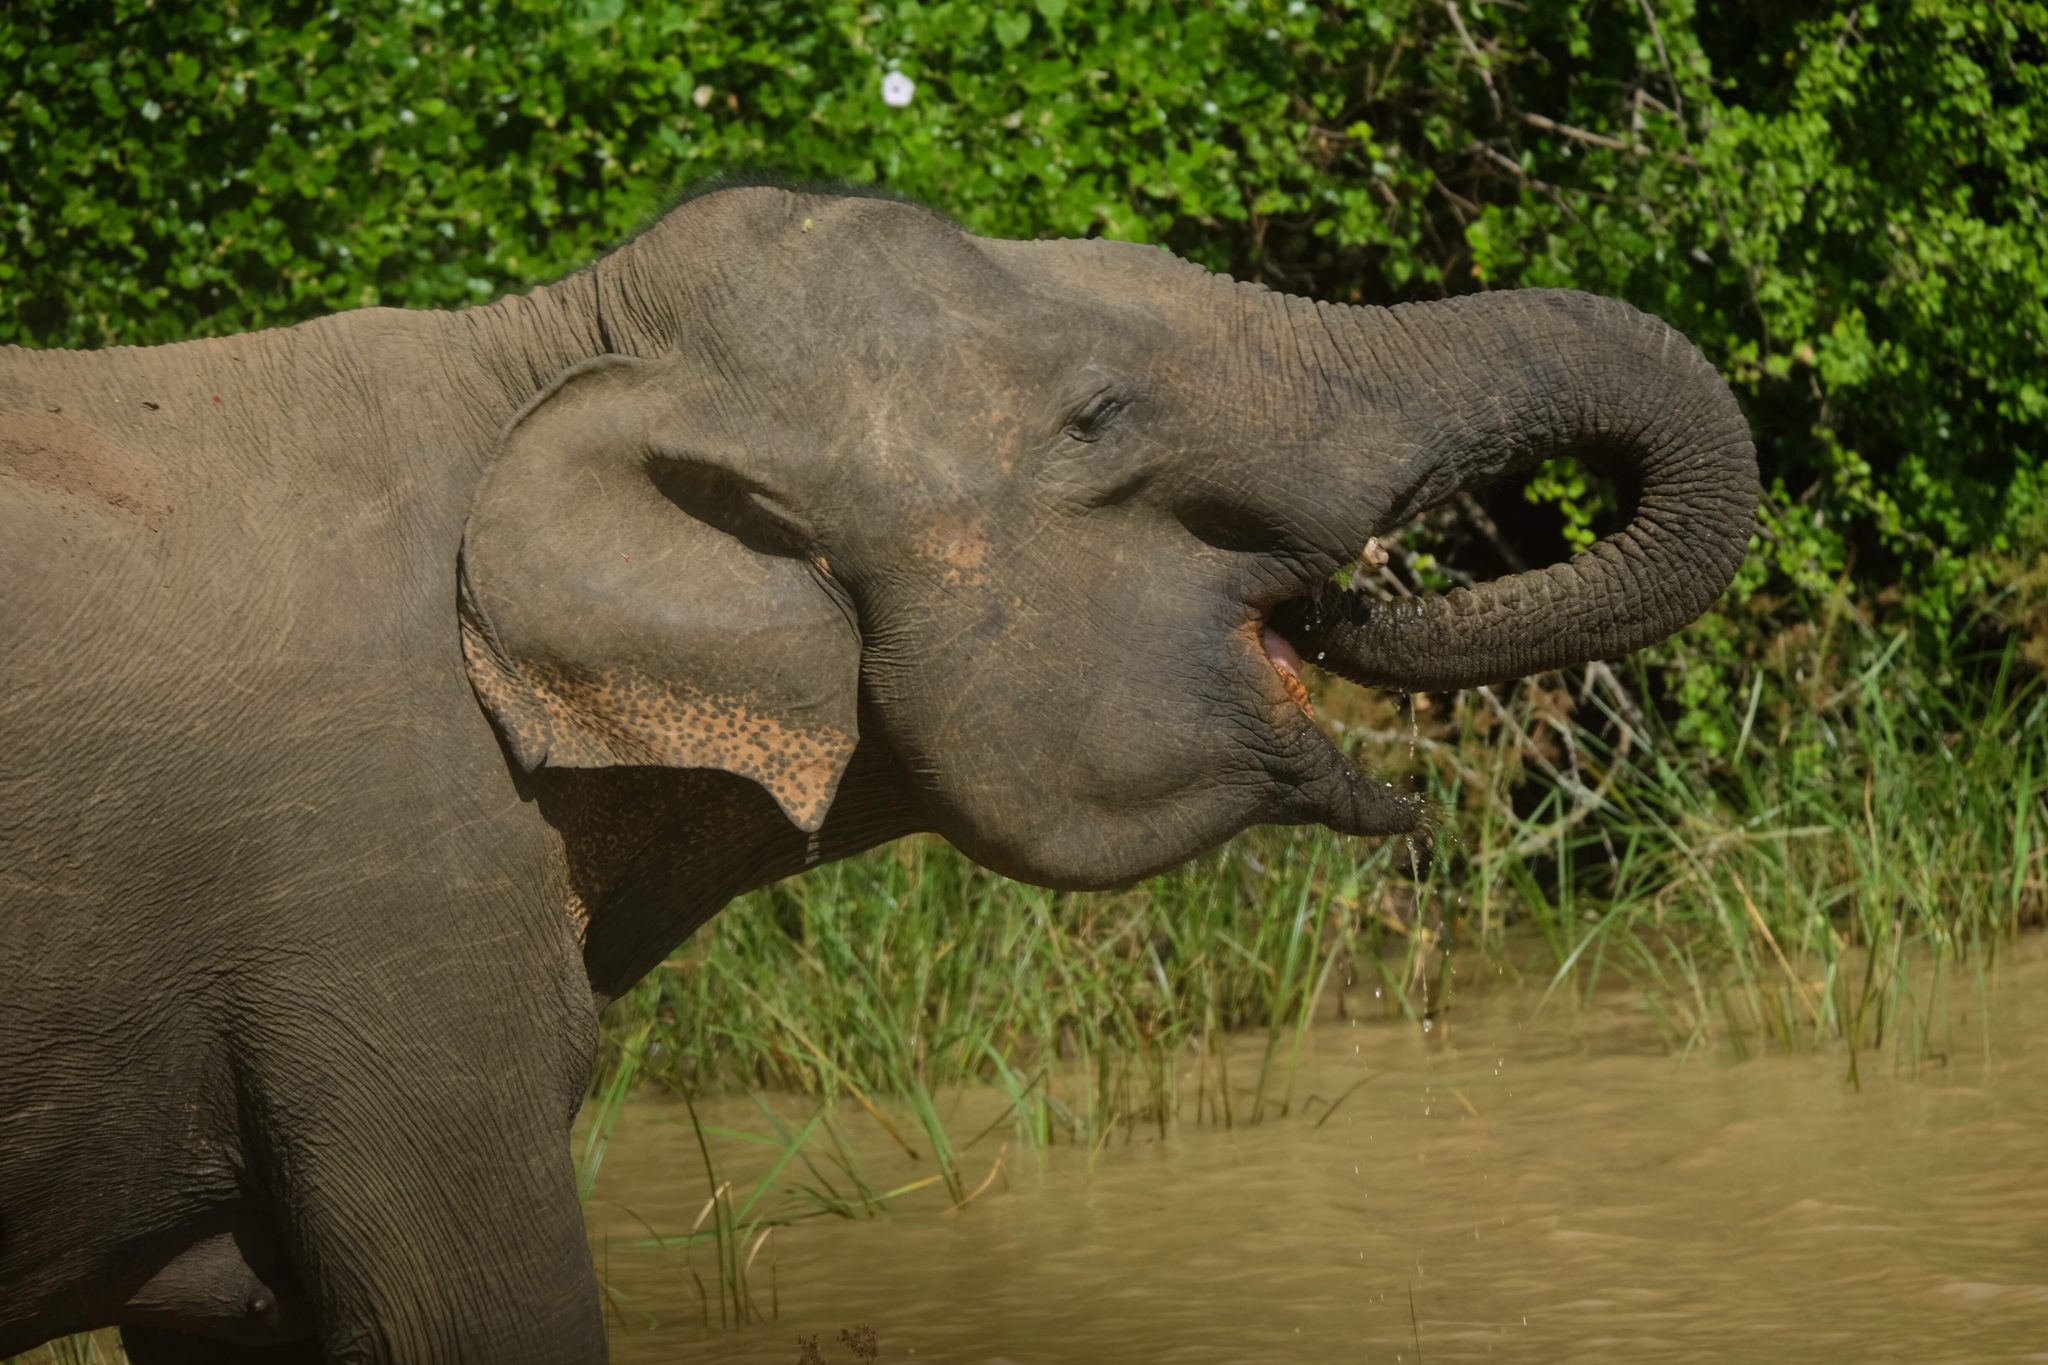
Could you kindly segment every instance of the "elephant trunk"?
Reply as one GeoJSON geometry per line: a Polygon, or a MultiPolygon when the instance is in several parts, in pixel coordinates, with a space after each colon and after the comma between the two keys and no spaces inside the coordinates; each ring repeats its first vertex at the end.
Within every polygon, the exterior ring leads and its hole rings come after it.
{"type": "Polygon", "coordinates": [[[1746,549],[1760,488],[1749,430],[1727,386],[1694,347],[1672,328],[1623,304],[1573,292],[1528,289],[1390,309],[1329,309],[1324,324],[1352,328],[1345,350],[1402,359],[1393,387],[1376,386],[1391,405],[1415,476],[1405,495],[1359,538],[1474,486],[1555,455],[1570,455],[1612,473],[1636,494],[1629,523],[1569,560],[1441,595],[1386,602],[1333,587],[1280,609],[1271,623],[1309,660],[1358,684],[1409,691],[1452,690],[1624,654],[1664,639],[1703,612],[1728,585],[1746,549]]]}

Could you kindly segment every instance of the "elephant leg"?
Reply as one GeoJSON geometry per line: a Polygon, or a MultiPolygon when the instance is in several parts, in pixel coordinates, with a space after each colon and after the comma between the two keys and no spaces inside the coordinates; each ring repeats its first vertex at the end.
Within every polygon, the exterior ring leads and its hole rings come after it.
{"type": "MultiPolygon", "coordinates": [[[[376,1009],[334,1000],[323,1017],[270,1017],[242,1043],[250,1078],[242,1095],[253,1185],[262,1195],[327,1360],[338,1362],[478,1362],[482,1365],[574,1365],[606,1358],[603,1318],[569,1151],[570,1118],[589,1064],[569,1065],[545,1036],[511,1009],[486,1016],[473,999],[461,1002],[468,1016],[424,1008],[418,1000],[376,1009]]],[[[531,1016],[541,1013],[514,992],[506,997],[531,1016]]]]}
{"type": "Polygon", "coordinates": [[[339,1362],[476,1362],[480,1365],[594,1365],[607,1355],[600,1299],[573,1177],[566,1122],[556,1113],[544,1124],[471,1096],[437,1095],[432,1107],[414,1107],[416,1096],[389,1093],[345,1116],[326,1115],[286,1152],[288,1174],[278,1187],[287,1242],[328,1360],[339,1362]]]}
{"type": "Polygon", "coordinates": [[[122,1347],[131,1365],[317,1365],[324,1359],[318,1341],[307,1339],[272,1345],[246,1345],[139,1324],[130,1324],[121,1328],[122,1347]]]}

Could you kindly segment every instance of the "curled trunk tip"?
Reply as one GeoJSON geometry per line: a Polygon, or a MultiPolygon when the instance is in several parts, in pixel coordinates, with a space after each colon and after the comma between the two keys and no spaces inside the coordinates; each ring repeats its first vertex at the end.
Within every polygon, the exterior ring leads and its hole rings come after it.
{"type": "Polygon", "coordinates": [[[1310,661],[1360,684],[1412,691],[1452,690],[1626,654],[1662,640],[1706,611],[1732,580],[1751,535],[1760,484],[1749,430],[1728,387],[1689,341],[1667,325],[1624,304],[1570,291],[1502,292],[1357,316],[1380,347],[1397,346],[1423,368],[1424,380],[1401,392],[1400,417],[1424,452],[1418,510],[1552,456],[1570,455],[1612,470],[1635,485],[1637,500],[1629,523],[1566,561],[1441,595],[1390,603],[1332,588],[1282,609],[1273,623],[1310,661]]]}

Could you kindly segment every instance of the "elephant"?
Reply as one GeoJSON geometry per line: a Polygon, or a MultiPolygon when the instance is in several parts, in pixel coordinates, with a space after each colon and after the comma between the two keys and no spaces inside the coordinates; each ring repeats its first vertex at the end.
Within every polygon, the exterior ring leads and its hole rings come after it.
{"type": "Polygon", "coordinates": [[[1760,487],[1749,430],[1726,384],[1683,336],[1623,303],[1574,292],[1509,290],[1386,308],[1314,301],[1235,281],[1145,244],[978,238],[930,208],[874,193],[734,183],[690,195],[595,263],[532,291],[453,311],[366,308],[285,328],[149,348],[0,352],[0,1356],[76,1330],[118,1324],[135,1361],[593,1361],[607,1349],[566,1139],[592,1069],[599,1011],[737,894],[912,833],[937,834],[995,872],[1057,889],[1123,886],[1264,822],[1371,835],[1414,830],[1424,803],[1348,759],[1301,703],[1304,660],[1374,687],[1448,690],[1622,654],[1665,638],[1716,601],[1745,555],[1760,487]],[[1372,539],[1463,490],[1556,454],[1596,461],[1630,491],[1625,525],[1566,562],[1388,606],[1336,585],[1372,539]]]}

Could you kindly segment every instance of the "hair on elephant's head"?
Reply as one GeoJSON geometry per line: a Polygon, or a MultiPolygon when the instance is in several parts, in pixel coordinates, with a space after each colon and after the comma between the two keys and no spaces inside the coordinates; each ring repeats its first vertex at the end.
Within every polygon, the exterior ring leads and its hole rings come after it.
{"type": "Polygon", "coordinates": [[[520,766],[714,766],[758,780],[802,829],[822,822],[860,730],[894,754],[928,825],[995,870],[1053,886],[1114,885],[1185,859],[1255,822],[1315,822],[1356,834],[1412,829],[1420,801],[1351,765],[1298,701],[1301,656],[1362,683],[1415,690],[1456,688],[1622,653],[1662,638],[1700,613],[1728,584],[1749,537],[1758,479],[1745,425],[1726,387],[1683,337],[1624,305],[1570,292],[1517,291],[1390,309],[1323,304],[1232,281],[1149,247],[1095,240],[1014,242],[976,238],[927,210],[893,201],[748,187],[699,196],[593,268],[593,285],[630,350],[569,371],[518,417],[473,509],[464,548],[462,627],[473,682],[520,766]],[[1634,493],[1628,524],[1568,562],[1436,597],[1385,606],[1329,586],[1372,538],[1460,490],[1558,453],[1600,462],[1634,493]]]}

